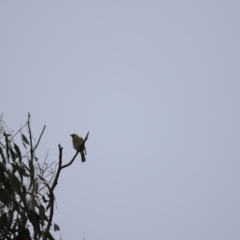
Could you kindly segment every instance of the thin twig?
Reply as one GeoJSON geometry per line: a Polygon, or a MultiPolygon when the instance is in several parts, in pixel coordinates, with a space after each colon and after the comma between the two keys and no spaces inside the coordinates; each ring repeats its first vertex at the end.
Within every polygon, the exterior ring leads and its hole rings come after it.
{"type": "Polygon", "coordinates": [[[23,125],[23,127],[22,127],[10,138],[10,142],[21,130],[25,127],[27,127],[25,126],[29,123],[25,123],[27,124],[23,125]]]}
{"type": "Polygon", "coordinates": [[[28,128],[30,140],[30,146],[31,160],[33,160],[33,150],[32,139],[32,135],[30,125],[30,118],[31,116],[29,112],[28,114],[28,123],[27,121],[28,125],[28,128]]]}
{"type": "Polygon", "coordinates": [[[45,130],[46,126],[45,124],[38,140],[36,145],[35,146],[33,150],[33,153],[35,151],[39,144],[42,136],[45,130]]]}
{"type": "MultiPolygon", "coordinates": [[[[20,128],[9,140],[10,143],[16,135],[16,136],[23,128],[26,127],[26,126],[28,123],[26,123],[23,127],[20,128]]],[[[4,150],[4,148],[7,147],[1,143],[2,146],[4,150]]],[[[5,124],[6,125],[6,124],[5,124]]],[[[6,127],[7,127],[7,126],[6,127]]],[[[10,133],[11,134],[11,133],[10,133]]]]}
{"type": "Polygon", "coordinates": [[[72,159],[69,163],[62,166],[61,169],[62,169],[71,165],[77,156],[79,152],[78,150],[72,159]]]}

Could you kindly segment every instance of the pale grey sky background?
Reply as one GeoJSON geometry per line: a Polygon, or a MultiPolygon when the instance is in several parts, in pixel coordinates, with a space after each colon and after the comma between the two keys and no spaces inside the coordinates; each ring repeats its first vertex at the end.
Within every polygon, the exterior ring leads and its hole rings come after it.
{"type": "MultiPolygon", "coordinates": [[[[72,166],[62,173],[56,193],[57,205],[54,221],[60,226],[63,239],[110,240],[213,240],[240,240],[240,52],[240,1],[203,0],[199,1],[57,1],[0,1],[0,110],[9,126],[15,130],[26,121],[28,111],[32,114],[32,128],[37,138],[43,126],[47,125],[38,153],[41,158],[49,148],[49,162],[58,160],[58,143],[64,147],[64,163],[68,162],[74,154],[69,133],[77,133],[83,136],[90,131],[87,147],[87,162],[83,165],[78,158],[72,166]]],[[[56,232],[56,239],[60,239],[60,233],[56,232]]]]}

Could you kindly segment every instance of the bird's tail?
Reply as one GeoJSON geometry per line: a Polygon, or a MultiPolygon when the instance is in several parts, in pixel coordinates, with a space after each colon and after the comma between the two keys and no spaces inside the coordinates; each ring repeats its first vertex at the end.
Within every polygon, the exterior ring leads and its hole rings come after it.
{"type": "Polygon", "coordinates": [[[81,153],[81,157],[83,163],[84,162],[86,161],[85,155],[83,151],[79,152],[81,153]]]}

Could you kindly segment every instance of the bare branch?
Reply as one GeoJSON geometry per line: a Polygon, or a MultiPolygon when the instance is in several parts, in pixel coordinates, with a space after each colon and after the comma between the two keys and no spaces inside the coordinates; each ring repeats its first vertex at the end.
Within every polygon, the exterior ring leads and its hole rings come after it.
{"type": "Polygon", "coordinates": [[[63,146],[62,148],[60,144],[58,145],[59,149],[59,163],[56,175],[51,188],[52,192],[54,190],[58,182],[58,180],[62,166],[62,156],[63,146]]]}
{"type": "Polygon", "coordinates": [[[40,142],[42,136],[45,130],[46,126],[45,124],[43,128],[43,129],[37,142],[37,143],[34,148],[33,151],[34,152],[37,148],[40,142]]]}
{"type": "Polygon", "coordinates": [[[72,159],[69,163],[62,166],[61,169],[62,169],[71,165],[77,156],[79,152],[78,150],[72,159]]]}
{"type": "Polygon", "coordinates": [[[32,135],[30,125],[30,118],[31,116],[29,112],[28,115],[28,122],[27,120],[29,134],[30,140],[30,146],[31,160],[33,160],[33,148],[32,139],[32,135]]]}
{"type": "Polygon", "coordinates": [[[25,128],[28,123],[24,124],[26,125],[22,125],[24,126],[20,128],[10,139],[10,141],[20,132],[21,132],[22,129],[25,128]]]}
{"type": "Polygon", "coordinates": [[[52,222],[53,215],[54,211],[54,190],[58,183],[58,180],[62,169],[71,165],[75,159],[78,154],[80,150],[85,148],[85,142],[86,142],[88,138],[89,132],[88,132],[84,140],[79,149],[74,156],[71,161],[67,164],[62,166],[62,156],[63,148],[60,144],[58,145],[59,151],[59,163],[56,175],[54,180],[50,189],[50,193],[52,196],[52,204],[50,204],[50,212],[48,224],[46,228],[46,232],[49,232],[52,222]]]}
{"type": "Polygon", "coordinates": [[[54,194],[53,192],[55,188],[58,183],[58,179],[60,175],[62,163],[62,156],[63,146],[62,148],[60,144],[58,145],[59,149],[59,163],[57,172],[51,188],[50,189],[50,194],[52,195],[50,199],[52,199],[52,204],[50,204],[50,212],[48,224],[46,228],[46,232],[49,232],[52,222],[53,215],[54,211],[54,194]]]}

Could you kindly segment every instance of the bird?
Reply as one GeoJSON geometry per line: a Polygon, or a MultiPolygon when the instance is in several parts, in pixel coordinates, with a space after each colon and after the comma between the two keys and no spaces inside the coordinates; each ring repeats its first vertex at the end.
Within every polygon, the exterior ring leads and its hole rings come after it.
{"type": "Polygon", "coordinates": [[[73,147],[75,150],[80,152],[81,156],[82,162],[85,162],[86,160],[84,150],[85,150],[85,146],[83,144],[82,146],[83,140],[84,139],[76,134],[70,134],[70,135],[72,138],[73,147]]]}

